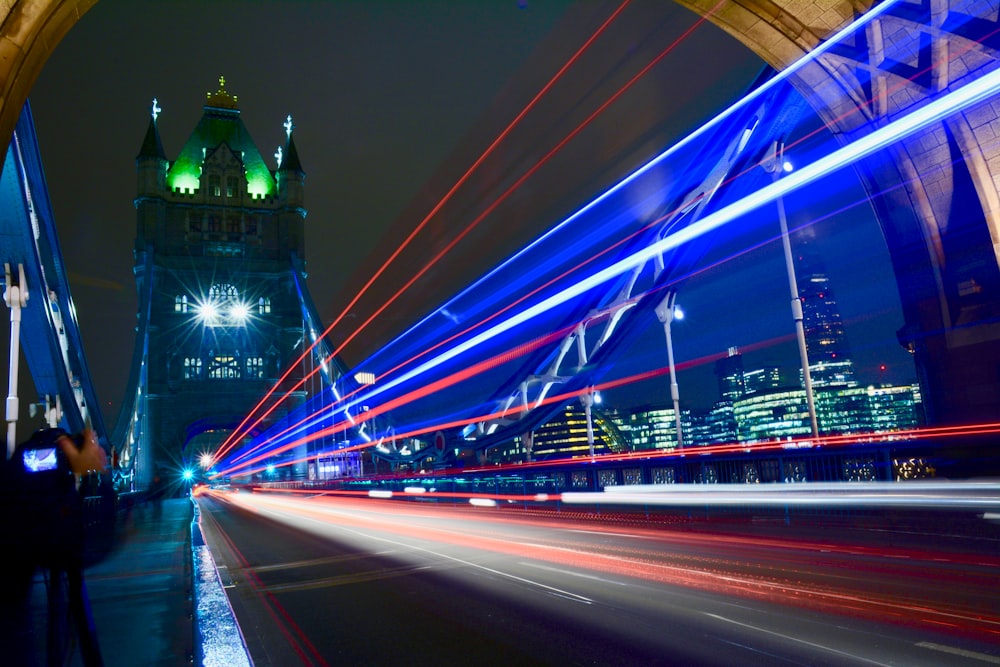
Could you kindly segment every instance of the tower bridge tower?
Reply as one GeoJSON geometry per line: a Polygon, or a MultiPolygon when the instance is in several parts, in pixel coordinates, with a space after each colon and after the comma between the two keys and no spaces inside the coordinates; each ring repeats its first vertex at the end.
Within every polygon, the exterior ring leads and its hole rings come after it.
{"type": "MultiPolygon", "coordinates": [[[[145,355],[137,355],[132,368],[140,396],[130,417],[146,442],[152,445],[156,466],[171,468],[196,460],[202,452],[213,451],[233,431],[306,348],[319,323],[309,319],[316,314],[304,286],[304,175],[293,139],[291,117],[285,123],[285,143],[276,155],[278,168],[270,170],[241,119],[236,96],[227,92],[225,79],[220,77],[218,90],[208,94],[203,115],[174,161],[166,157],[157,125],[160,108],[154,99],[150,123],[137,158],[136,234],[134,271],[139,295],[140,338],[145,335],[145,355]]],[[[308,383],[298,386],[308,370],[304,361],[288,374],[264,407],[272,405],[283,393],[292,392],[254,431],[260,432],[306,401],[308,383]]],[[[303,477],[305,462],[278,469],[282,477],[303,477]]],[[[302,459],[303,448],[285,454],[291,460],[302,459]]]]}

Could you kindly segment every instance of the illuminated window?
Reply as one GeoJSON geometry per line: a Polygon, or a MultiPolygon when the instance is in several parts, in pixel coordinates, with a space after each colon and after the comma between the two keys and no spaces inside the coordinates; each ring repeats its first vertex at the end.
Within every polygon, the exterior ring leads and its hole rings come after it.
{"type": "Polygon", "coordinates": [[[234,176],[228,176],[227,178],[226,197],[231,198],[238,196],[238,179],[234,176]]]}
{"type": "Polygon", "coordinates": [[[215,284],[210,288],[209,295],[209,299],[214,302],[220,304],[230,301],[236,301],[239,297],[239,293],[236,287],[230,284],[215,284]]]}
{"type": "Polygon", "coordinates": [[[209,364],[208,375],[209,379],[221,379],[225,380],[232,379],[238,379],[242,376],[239,362],[237,358],[233,356],[214,356],[209,364]]]}
{"type": "Polygon", "coordinates": [[[221,197],[221,179],[219,175],[209,175],[209,191],[212,196],[217,197],[221,197]]]}
{"type": "Polygon", "coordinates": [[[243,255],[243,248],[241,244],[235,243],[217,242],[219,243],[209,243],[204,246],[204,253],[206,256],[229,257],[238,257],[243,255]]]}
{"type": "Polygon", "coordinates": [[[186,357],[183,363],[183,376],[185,380],[194,380],[201,379],[202,375],[202,361],[200,358],[186,357]]]}
{"type": "Polygon", "coordinates": [[[188,299],[187,295],[180,295],[175,297],[175,303],[174,308],[175,312],[185,313],[189,312],[189,306],[188,299]]]}
{"type": "Polygon", "coordinates": [[[264,379],[264,362],[262,357],[249,357],[246,361],[246,379],[264,379]]]}
{"type": "Polygon", "coordinates": [[[265,297],[260,297],[258,305],[258,314],[267,314],[271,312],[271,302],[269,298],[265,297]]]}

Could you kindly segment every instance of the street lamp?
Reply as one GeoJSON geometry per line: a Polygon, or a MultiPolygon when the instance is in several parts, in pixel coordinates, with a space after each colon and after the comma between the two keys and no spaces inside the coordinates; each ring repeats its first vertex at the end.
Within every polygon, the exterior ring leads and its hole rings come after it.
{"type": "Polygon", "coordinates": [[[584,407],[586,419],[586,431],[590,457],[593,458],[595,455],[595,443],[592,412],[592,407],[596,401],[596,397],[592,387],[588,387],[588,391],[580,396],[580,400],[584,407]]]}
{"type": "MultiPolygon", "coordinates": [[[[799,295],[792,254],[783,197],[777,197],[778,213],[791,298],[791,307],[796,330],[808,410],[810,419],[812,436],[818,438],[818,428],[804,328],[802,303],[799,295]]],[[[767,172],[771,174],[774,182],[778,181],[782,173],[792,171],[792,164],[785,160],[783,154],[784,148],[783,141],[778,140],[773,143],[770,156],[762,165],[767,172]]]]}
{"type": "Polygon", "coordinates": [[[670,377],[670,386],[674,412],[677,443],[678,450],[683,446],[680,408],[679,403],[679,391],[676,374],[671,333],[671,325],[673,321],[683,319],[683,311],[675,305],[676,291],[670,291],[655,310],[657,317],[663,325],[666,339],[670,377]]]}

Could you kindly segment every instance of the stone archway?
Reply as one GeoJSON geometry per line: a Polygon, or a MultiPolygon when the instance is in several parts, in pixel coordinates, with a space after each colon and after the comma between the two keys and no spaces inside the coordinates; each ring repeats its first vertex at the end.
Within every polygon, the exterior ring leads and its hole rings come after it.
{"type": "Polygon", "coordinates": [[[61,40],[78,20],[92,7],[96,4],[97,0],[8,0],[0,4],[0,79],[3,83],[0,100],[0,135],[3,139],[4,151],[0,159],[0,165],[6,154],[6,144],[12,134],[24,104],[43,66],[61,40]]]}
{"type": "MultiPolygon", "coordinates": [[[[868,161],[858,165],[859,176],[871,197],[892,258],[905,317],[899,341],[914,353],[930,422],[948,423],[993,420],[1000,410],[1000,142],[994,141],[998,113],[987,104],[951,118],[893,149],[895,161],[889,166],[868,161]]],[[[841,139],[847,141],[955,83],[995,68],[1000,54],[997,8],[984,3],[986,14],[959,21],[959,0],[927,0],[902,3],[868,28],[864,37],[851,47],[831,52],[799,74],[795,85],[841,139]],[[885,60],[886,46],[902,39],[913,39],[916,65],[885,60]]],[[[783,68],[874,4],[871,0],[686,0],[676,2],[712,21],[775,68],[783,68]]],[[[0,134],[9,138],[38,73],[63,36],[98,0],[9,0],[0,6],[0,73],[4,81],[0,103],[0,134]]]]}

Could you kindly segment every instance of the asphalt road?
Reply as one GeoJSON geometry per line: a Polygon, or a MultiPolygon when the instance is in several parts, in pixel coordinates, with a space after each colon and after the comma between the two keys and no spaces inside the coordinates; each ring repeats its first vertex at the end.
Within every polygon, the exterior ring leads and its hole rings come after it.
{"type": "Polygon", "coordinates": [[[923,539],[921,535],[864,534],[812,527],[772,527],[762,532],[588,521],[493,508],[231,491],[199,495],[203,528],[255,665],[1000,665],[1000,554],[991,538],[978,542],[923,539]]]}

